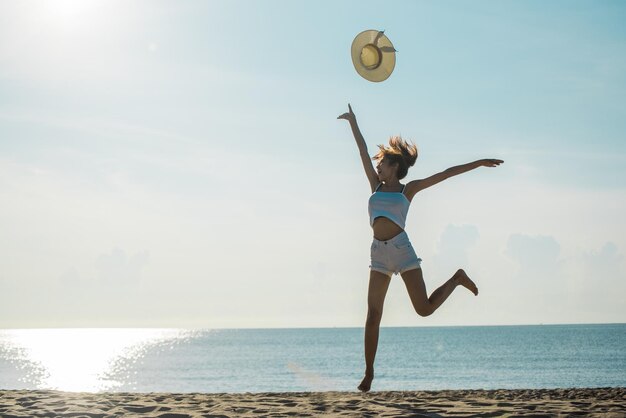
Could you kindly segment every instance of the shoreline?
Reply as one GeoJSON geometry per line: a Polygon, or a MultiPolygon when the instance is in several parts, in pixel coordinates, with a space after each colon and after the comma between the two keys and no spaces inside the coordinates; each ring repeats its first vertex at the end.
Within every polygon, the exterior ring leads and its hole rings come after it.
{"type": "Polygon", "coordinates": [[[364,394],[357,392],[293,392],[271,393],[145,393],[113,392],[93,393],[44,390],[0,390],[0,416],[12,418],[42,416],[104,418],[117,416],[134,417],[189,418],[202,417],[289,416],[302,417],[311,416],[361,417],[452,416],[522,416],[526,415],[559,416],[583,415],[587,416],[620,417],[626,416],[626,388],[622,387],[598,388],[528,389],[406,391],[371,392],[364,394]]]}

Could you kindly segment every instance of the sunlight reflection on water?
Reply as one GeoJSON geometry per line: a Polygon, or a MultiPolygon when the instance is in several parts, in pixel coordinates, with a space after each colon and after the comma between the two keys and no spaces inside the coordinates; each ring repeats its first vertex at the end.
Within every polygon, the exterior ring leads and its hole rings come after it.
{"type": "Polygon", "coordinates": [[[146,350],[156,345],[186,338],[191,331],[172,329],[24,329],[20,330],[0,330],[0,350],[23,374],[22,380],[26,387],[41,389],[51,389],[67,391],[82,391],[89,392],[113,390],[125,383],[118,380],[123,374],[122,365],[135,362],[142,357],[146,350]]]}
{"type": "MultiPolygon", "coordinates": [[[[90,392],[128,392],[221,393],[353,390],[362,376],[362,328],[328,328],[324,329],[232,329],[228,330],[114,329],[0,330],[0,389],[55,389],[90,392]]],[[[382,328],[378,364],[377,390],[418,390],[582,387],[621,387],[625,385],[626,367],[626,324],[584,325],[382,328]]]]}

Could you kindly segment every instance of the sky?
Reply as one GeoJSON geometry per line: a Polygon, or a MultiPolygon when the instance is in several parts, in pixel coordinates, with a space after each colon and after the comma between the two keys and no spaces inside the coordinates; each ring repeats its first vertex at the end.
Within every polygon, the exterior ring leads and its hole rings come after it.
{"type": "Polygon", "coordinates": [[[416,142],[420,155],[406,180],[419,179],[453,166],[483,158],[503,158],[502,167],[477,169],[419,193],[412,202],[406,229],[420,258],[427,288],[431,292],[462,267],[480,286],[478,298],[459,288],[435,314],[425,319],[415,314],[400,276],[392,278],[381,326],[430,326],[626,322],[626,40],[626,3],[619,1],[397,1],[384,3],[368,1],[196,1],[0,0],[0,328],[63,327],[178,327],[203,328],[310,327],[359,327],[365,323],[371,232],[366,208],[370,190],[348,124],[335,118],[352,104],[371,154],[393,134],[416,142]],[[370,83],[356,74],[349,54],[353,38],[365,29],[384,30],[398,51],[394,73],[383,83],[370,83]]]}

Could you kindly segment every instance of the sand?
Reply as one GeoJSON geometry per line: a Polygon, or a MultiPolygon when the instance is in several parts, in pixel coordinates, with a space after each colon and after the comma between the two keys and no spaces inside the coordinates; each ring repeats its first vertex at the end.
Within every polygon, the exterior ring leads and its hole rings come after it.
{"type": "Polygon", "coordinates": [[[324,416],[347,417],[455,417],[478,416],[482,417],[509,416],[583,416],[626,417],[626,388],[598,388],[594,389],[489,390],[404,391],[400,392],[373,392],[366,394],[355,392],[267,393],[241,394],[103,393],[75,393],[41,390],[10,390],[0,391],[0,417],[88,417],[93,418],[116,417],[149,417],[172,418],[203,417],[301,417],[324,416]]]}

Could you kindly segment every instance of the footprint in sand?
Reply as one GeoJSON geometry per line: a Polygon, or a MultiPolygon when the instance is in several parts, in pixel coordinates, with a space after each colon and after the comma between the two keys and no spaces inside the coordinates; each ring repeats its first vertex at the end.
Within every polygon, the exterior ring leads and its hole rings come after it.
{"type": "Polygon", "coordinates": [[[70,408],[68,407],[63,407],[61,408],[57,408],[52,410],[56,413],[61,413],[65,412],[70,408]]]}
{"type": "Polygon", "coordinates": [[[469,405],[472,406],[492,406],[492,404],[490,403],[474,401],[471,401],[466,403],[469,405]]]}
{"type": "Polygon", "coordinates": [[[316,405],[312,408],[316,411],[325,412],[328,408],[328,406],[324,404],[319,404],[321,405],[316,405]]]}
{"type": "Polygon", "coordinates": [[[130,412],[141,413],[153,412],[158,407],[154,406],[141,406],[130,405],[122,407],[126,410],[130,412]]]}
{"type": "Polygon", "coordinates": [[[188,414],[170,413],[164,413],[166,414],[161,414],[156,416],[156,418],[192,418],[192,416],[188,414]]]}
{"type": "Polygon", "coordinates": [[[284,402],[282,402],[282,406],[285,407],[291,407],[289,408],[296,407],[298,404],[296,402],[288,401],[284,402]]]}
{"type": "Polygon", "coordinates": [[[514,406],[514,404],[509,402],[498,402],[496,405],[496,406],[501,407],[510,407],[514,406]]]}

